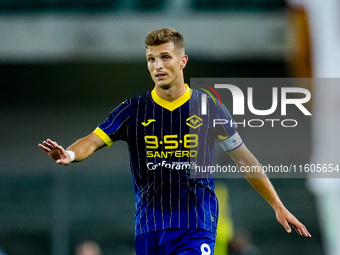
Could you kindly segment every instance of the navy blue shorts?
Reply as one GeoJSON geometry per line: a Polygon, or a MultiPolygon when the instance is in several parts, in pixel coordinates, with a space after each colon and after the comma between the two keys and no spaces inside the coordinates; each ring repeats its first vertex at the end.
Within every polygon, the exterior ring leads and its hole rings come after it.
{"type": "Polygon", "coordinates": [[[136,255],[184,255],[188,254],[193,255],[213,255],[214,251],[216,236],[211,232],[205,230],[197,229],[169,229],[167,230],[151,232],[144,234],[139,235],[135,237],[135,243],[136,255]]]}

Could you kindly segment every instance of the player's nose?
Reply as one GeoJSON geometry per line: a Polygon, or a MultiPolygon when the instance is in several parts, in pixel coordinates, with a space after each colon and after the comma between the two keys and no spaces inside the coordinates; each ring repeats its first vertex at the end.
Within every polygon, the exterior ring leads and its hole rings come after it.
{"type": "Polygon", "coordinates": [[[161,60],[160,59],[156,59],[155,62],[155,68],[158,69],[162,69],[163,68],[163,64],[161,60]]]}

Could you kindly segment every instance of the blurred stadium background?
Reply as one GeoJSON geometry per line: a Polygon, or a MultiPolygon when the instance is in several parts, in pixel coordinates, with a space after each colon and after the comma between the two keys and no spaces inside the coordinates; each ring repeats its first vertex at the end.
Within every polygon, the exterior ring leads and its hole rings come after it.
{"type": "MultiPolygon", "coordinates": [[[[152,30],[161,27],[174,27],[184,35],[189,62],[184,73],[188,83],[190,77],[311,77],[308,32],[305,13],[299,9],[289,8],[284,0],[109,0],[0,0],[0,120],[0,247],[9,255],[72,255],[77,244],[86,240],[94,240],[99,244],[104,255],[117,254],[132,255],[134,250],[134,203],[127,148],[123,142],[117,142],[112,148],[99,151],[86,162],[63,167],[54,164],[36,145],[44,139],[52,138],[66,147],[76,139],[85,136],[104,120],[113,107],[125,99],[151,89],[153,85],[148,73],[144,56],[144,36],[152,30]]],[[[251,237],[251,242],[264,255],[317,255],[324,254],[313,195],[306,188],[305,179],[276,179],[272,180],[285,205],[305,224],[313,235],[312,239],[303,239],[294,234],[288,236],[278,223],[272,210],[244,179],[226,179],[219,181],[228,186],[229,208],[234,234],[247,232],[251,237]]],[[[278,138],[277,133],[244,129],[240,131],[250,148],[261,162],[292,163],[308,162],[311,149],[311,123],[307,119],[294,136],[296,147],[293,151],[288,141],[291,134],[278,138]],[[271,148],[263,145],[275,141],[271,148]]]]}

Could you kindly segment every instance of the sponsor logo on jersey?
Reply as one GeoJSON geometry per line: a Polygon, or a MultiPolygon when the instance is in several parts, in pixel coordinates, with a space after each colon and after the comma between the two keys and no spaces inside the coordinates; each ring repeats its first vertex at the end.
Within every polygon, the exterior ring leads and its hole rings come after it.
{"type": "Polygon", "coordinates": [[[147,165],[148,170],[153,171],[161,167],[168,169],[179,170],[185,170],[196,169],[196,165],[195,163],[185,162],[173,162],[171,163],[166,161],[162,161],[162,162],[155,163],[151,162],[148,162],[147,165]]]}
{"type": "Polygon", "coordinates": [[[151,123],[157,121],[154,119],[148,119],[147,122],[144,122],[140,123],[144,126],[147,126],[151,123]]]}

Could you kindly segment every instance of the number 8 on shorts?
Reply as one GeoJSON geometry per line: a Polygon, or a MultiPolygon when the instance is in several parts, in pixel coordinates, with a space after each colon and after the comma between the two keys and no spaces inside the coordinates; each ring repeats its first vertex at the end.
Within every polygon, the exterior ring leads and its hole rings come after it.
{"type": "Polygon", "coordinates": [[[204,242],[201,246],[201,248],[200,248],[202,253],[200,254],[203,255],[209,255],[211,254],[211,250],[209,245],[205,243],[204,242]]]}

